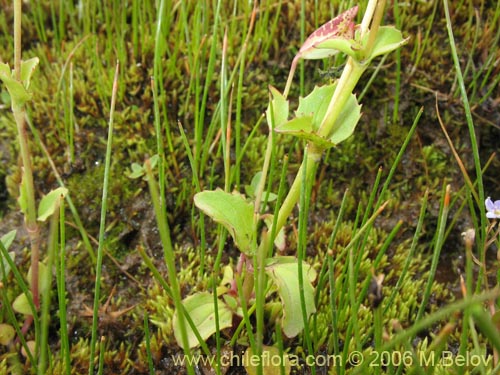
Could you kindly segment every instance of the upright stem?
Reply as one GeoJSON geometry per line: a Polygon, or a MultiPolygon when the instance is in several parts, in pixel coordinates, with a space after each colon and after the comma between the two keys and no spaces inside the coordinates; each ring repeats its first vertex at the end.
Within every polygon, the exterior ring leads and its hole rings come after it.
{"type": "MultiPolygon", "coordinates": [[[[368,61],[359,62],[351,57],[349,57],[340,79],[338,80],[336,88],[328,107],[324,118],[317,132],[319,136],[328,139],[333,132],[336,121],[364,71],[368,65],[368,61]]],[[[304,159],[286,198],[285,199],[279,211],[275,228],[270,228],[269,233],[278,233],[284,225],[298,200],[300,195],[300,190],[303,179],[304,170],[306,170],[305,180],[307,184],[311,183],[315,173],[316,168],[312,168],[320,159],[323,150],[311,143],[308,144],[309,149],[307,155],[304,159]]],[[[364,17],[362,22],[361,31],[362,34],[369,33],[368,43],[365,47],[365,56],[369,56],[373,46],[383,14],[385,6],[385,0],[370,0],[364,17]]],[[[292,63],[291,72],[287,81],[284,96],[288,94],[294,69],[297,63],[298,58],[297,55],[292,63]]]]}
{"type": "Polygon", "coordinates": [[[14,3],[14,62],[15,78],[20,81],[21,63],[21,27],[22,5],[22,0],[15,0],[14,3]]]}
{"type": "Polygon", "coordinates": [[[304,158],[291,187],[279,210],[275,228],[270,228],[268,233],[275,233],[276,236],[285,224],[300,196],[300,191],[303,179],[303,174],[305,169],[307,174],[305,179],[306,183],[310,183],[314,175],[316,168],[313,168],[314,164],[318,163],[321,157],[322,151],[314,148],[314,146],[309,145],[310,149],[307,154],[307,158],[304,158]]]}
{"type": "MultiPolygon", "coordinates": [[[[33,178],[28,139],[25,123],[25,109],[24,104],[19,105],[13,97],[12,100],[12,109],[18,130],[18,139],[23,168],[23,173],[22,188],[24,192],[26,205],[25,220],[26,227],[29,235],[31,246],[32,287],[33,301],[37,309],[39,308],[38,275],[39,247],[39,230],[36,218],[36,210],[33,178]]],[[[22,0],[14,0],[14,73],[17,80],[21,81],[21,30],[22,0]]]]}
{"type": "Polygon", "coordinates": [[[328,139],[334,130],[334,126],[337,119],[343,109],[345,104],[353,91],[362,74],[367,66],[356,61],[351,57],[349,57],[346,63],[346,65],[336,87],[325,116],[318,130],[317,135],[328,139]]]}

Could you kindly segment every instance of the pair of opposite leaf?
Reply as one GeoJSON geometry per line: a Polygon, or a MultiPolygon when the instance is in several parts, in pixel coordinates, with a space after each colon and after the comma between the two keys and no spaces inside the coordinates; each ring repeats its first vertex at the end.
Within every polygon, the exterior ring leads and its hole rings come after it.
{"type": "Polygon", "coordinates": [[[353,132],[361,116],[361,107],[358,103],[355,95],[351,93],[335,121],[330,134],[326,137],[319,136],[317,132],[325,117],[334,93],[337,88],[337,83],[314,88],[312,92],[305,98],[299,98],[299,106],[295,113],[296,117],[288,121],[288,101],[286,100],[296,66],[300,59],[322,59],[342,52],[349,56],[355,64],[365,67],[375,57],[386,54],[398,48],[409,40],[403,38],[401,32],[392,26],[382,26],[378,28],[376,37],[368,55],[367,48],[369,33],[361,36],[359,25],[355,25],[354,18],[359,10],[357,5],[326,23],[308,37],[293,60],[286,86],[283,94],[271,86],[270,89],[272,98],[266,114],[272,129],[280,133],[289,134],[313,143],[317,147],[323,150],[335,146],[349,137],[353,132]]]}

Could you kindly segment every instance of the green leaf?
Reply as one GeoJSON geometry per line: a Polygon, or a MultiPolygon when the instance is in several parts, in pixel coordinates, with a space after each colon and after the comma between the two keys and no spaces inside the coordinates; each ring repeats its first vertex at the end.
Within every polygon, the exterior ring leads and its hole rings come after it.
{"type": "Polygon", "coordinates": [[[292,135],[301,139],[312,142],[317,146],[326,149],[335,146],[335,144],[326,139],[319,136],[312,131],[312,117],[308,116],[302,117],[297,117],[291,120],[276,130],[276,131],[280,133],[292,135]]]}
{"type": "Polygon", "coordinates": [[[299,105],[297,111],[295,112],[297,117],[285,123],[276,129],[277,132],[293,135],[311,142],[317,146],[325,149],[337,145],[352,134],[361,116],[361,107],[358,103],[354,94],[351,94],[335,123],[332,129],[332,133],[329,138],[320,137],[316,133],[326,115],[329,104],[333,96],[336,87],[336,83],[319,87],[317,85],[310,94],[304,98],[299,98],[299,105]]]}
{"type": "Polygon", "coordinates": [[[334,125],[332,129],[329,140],[334,144],[338,144],[340,143],[352,135],[358,122],[361,117],[361,106],[358,102],[355,95],[351,94],[348,99],[339,116],[336,120],[334,125]]]}
{"type": "MultiPolygon", "coordinates": [[[[40,294],[43,294],[50,289],[50,280],[47,276],[49,270],[45,264],[39,261],[38,266],[38,289],[40,294]]],[[[33,287],[32,282],[32,266],[30,266],[27,276],[28,281],[31,288],[33,287]]]]}
{"type": "Polygon", "coordinates": [[[287,121],[289,110],[289,103],[285,98],[277,89],[272,86],[268,86],[270,91],[272,99],[270,102],[266,111],[266,117],[270,128],[274,129],[287,121]]]}
{"type": "MultiPolygon", "coordinates": [[[[15,238],[16,234],[16,230],[12,230],[1,237],[0,240],[2,243],[6,251],[10,247],[15,238]]],[[[0,259],[3,264],[3,268],[0,267],[0,281],[4,279],[4,275],[6,278],[9,274],[11,269],[9,262],[3,257],[3,253],[0,253],[0,259]],[[3,270],[5,270],[5,275],[3,274],[3,270]]],[[[15,256],[15,252],[12,251],[8,253],[8,254],[12,262],[14,262],[15,256]]]]}
{"type": "MultiPolygon", "coordinates": [[[[282,252],[284,251],[286,247],[286,243],[285,234],[284,228],[280,228],[282,229],[276,234],[274,241],[274,244],[279,251],[282,252]]],[[[274,215],[265,215],[264,220],[265,223],[268,228],[271,228],[273,221],[274,215]]]]}
{"type": "MultiPolygon", "coordinates": [[[[216,332],[214,299],[213,295],[207,292],[204,292],[195,294],[184,299],[182,303],[187,314],[189,315],[203,340],[207,340],[212,335],[216,332]]],[[[224,302],[219,299],[218,305],[219,328],[221,330],[232,326],[232,312],[224,302]]],[[[175,311],[172,322],[175,338],[179,346],[183,347],[178,320],[178,312],[175,311]]],[[[189,348],[197,347],[200,344],[189,324],[187,327],[189,348]]]]}
{"type": "Polygon", "coordinates": [[[7,324],[0,323],[0,344],[5,346],[9,344],[15,336],[15,330],[11,325],[7,324]]]}
{"type": "Polygon", "coordinates": [[[21,79],[25,88],[28,90],[30,85],[30,81],[33,74],[36,68],[39,63],[39,59],[38,57],[34,57],[30,59],[25,61],[21,61],[21,79]]]}
{"type": "Polygon", "coordinates": [[[12,75],[11,70],[8,64],[0,62],[0,76],[7,75],[12,75]]]}
{"type": "Polygon", "coordinates": [[[132,179],[136,179],[142,177],[145,173],[144,169],[140,164],[136,163],[132,163],[131,168],[132,172],[128,174],[127,178],[128,177],[132,179]]]}
{"type": "Polygon", "coordinates": [[[351,57],[356,58],[358,51],[362,48],[359,42],[353,39],[336,38],[322,42],[315,46],[315,55],[309,54],[315,57],[303,57],[311,59],[314,58],[319,59],[332,56],[340,51],[351,57]]]}
{"type": "Polygon", "coordinates": [[[41,199],[38,210],[38,221],[44,221],[54,213],[59,208],[60,202],[66,196],[68,191],[67,188],[60,187],[51,191],[41,199]]]}
{"type": "MultiPolygon", "coordinates": [[[[371,54],[366,60],[370,60],[380,55],[387,54],[395,50],[408,42],[409,38],[403,38],[401,32],[393,26],[381,26],[378,31],[371,54]]],[[[365,46],[368,39],[368,34],[363,41],[365,46]]]]}
{"type": "Polygon", "coordinates": [[[31,93],[27,91],[23,84],[15,79],[12,75],[12,73],[8,65],[1,63],[0,66],[0,80],[3,81],[9,92],[12,102],[19,106],[25,105],[25,102],[31,99],[31,93]]]}
{"type": "MultiPolygon", "coordinates": [[[[298,274],[298,263],[296,259],[292,257],[278,257],[270,260],[269,264],[266,268],[266,271],[278,288],[278,293],[283,304],[283,315],[282,325],[283,331],[287,337],[296,337],[304,328],[304,323],[301,308],[300,293],[300,289],[298,274]]],[[[314,289],[311,283],[316,279],[316,272],[307,264],[303,262],[303,292],[305,301],[307,317],[316,312],[314,301],[314,289]]]]}
{"type": "Polygon", "coordinates": [[[281,375],[281,369],[283,366],[285,375],[289,375],[291,371],[291,364],[287,353],[283,353],[282,358],[280,355],[279,348],[270,346],[263,346],[262,351],[262,358],[254,354],[250,346],[245,352],[242,359],[243,364],[248,375],[257,375],[258,371],[258,364],[260,359],[262,359],[262,369],[263,375],[281,375]]]}
{"type": "MultiPolygon", "coordinates": [[[[245,191],[248,196],[252,198],[256,198],[256,192],[262,176],[262,171],[258,171],[253,177],[250,185],[245,185],[245,191]]],[[[267,193],[268,192],[264,191],[261,198],[263,202],[267,195],[267,202],[271,202],[277,199],[277,195],[271,192],[267,193]]]]}
{"type": "Polygon", "coordinates": [[[198,193],[194,196],[194,202],[196,206],[215,221],[223,225],[228,231],[232,237],[237,247],[246,254],[251,256],[254,252],[253,239],[254,234],[253,215],[253,205],[245,200],[244,196],[236,192],[230,194],[219,189],[213,191],[205,191],[198,193]]]}
{"type": "Polygon", "coordinates": [[[316,131],[319,127],[326,113],[337,84],[333,83],[328,85],[320,86],[315,86],[312,92],[304,98],[299,98],[299,105],[295,113],[297,117],[312,117],[312,130],[316,131]]]}
{"type": "Polygon", "coordinates": [[[15,230],[11,230],[11,231],[3,235],[0,239],[6,250],[10,247],[16,236],[17,231],[15,230]]]}
{"type": "Polygon", "coordinates": [[[27,296],[23,293],[22,293],[15,299],[12,305],[12,307],[15,311],[24,315],[32,315],[33,313],[30,307],[27,296]]]}
{"type": "MultiPolygon", "coordinates": [[[[9,262],[4,258],[2,254],[0,254],[0,258],[3,264],[3,268],[4,269],[0,268],[0,281],[4,279],[4,275],[6,278],[9,274],[11,270],[11,268],[9,262]],[[3,274],[3,270],[5,270],[5,275],[3,274]]],[[[8,253],[8,254],[13,263],[15,259],[15,253],[16,252],[12,251],[8,253]]]]}
{"type": "MultiPolygon", "coordinates": [[[[128,178],[135,179],[142,177],[146,174],[145,164],[141,166],[141,165],[137,163],[132,163],[131,168],[132,172],[127,175],[128,178]]],[[[154,170],[157,164],[159,159],[159,155],[155,153],[149,160],[151,169],[154,170]]]]}

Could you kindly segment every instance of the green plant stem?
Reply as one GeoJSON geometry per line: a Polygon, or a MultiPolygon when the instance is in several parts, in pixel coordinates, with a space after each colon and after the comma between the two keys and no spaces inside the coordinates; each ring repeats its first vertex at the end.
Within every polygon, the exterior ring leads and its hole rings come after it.
{"type": "Polygon", "coordinates": [[[343,72],[338,82],[325,116],[318,130],[317,134],[320,136],[328,139],[331,133],[335,130],[333,127],[343,108],[359,80],[367,65],[356,62],[353,58],[349,57],[343,72]]]}
{"type": "Polygon", "coordinates": [[[451,187],[448,184],[445,189],[443,201],[440,211],[440,214],[438,220],[438,227],[435,240],[432,261],[428,279],[420,306],[415,321],[419,321],[422,317],[430,297],[439,259],[439,256],[444,243],[444,235],[449,209],[451,187]]]}
{"type": "Polygon", "coordinates": [[[20,82],[21,74],[21,44],[22,32],[21,28],[22,6],[22,0],[14,0],[14,64],[15,78],[20,82]]]}
{"type": "Polygon", "coordinates": [[[65,262],[65,246],[66,242],[65,227],[65,209],[63,202],[61,202],[59,215],[60,235],[59,252],[57,255],[59,259],[56,263],[56,280],[58,292],[59,310],[60,333],[61,341],[61,356],[63,361],[65,374],[70,375],[71,373],[71,365],[70,350],[67,319],[66,312],[66,300],[65,277],[65,271],[66,267],[65,262]]]}
{"type": "MultiPolygon", "coordinates": [[[[151,199],[153,204],[161,241],[164,252],[165,262],[167,266],[172,295],[175,307],[179,315],[179,327],[184,350],[184,354],[188,357],[190,356],[190,350],[185,319],[185,314],[183,308],[180,289],[177,276],[175,262],[175,256],[172,245],[165,211],[161,205],[158,187],[155,181],[149,160],[146,160],[145,165],[151,199]]],[[[194,375],[194,370],[189,360],[187,366],[188,375],[194,375]]]]}
{"type": "Polygon", "coordinates": [[[307,153],[307,157],[304,158],[291,187],[285,199],[282,204],[278,213],[278,218],[276,221],[275,227],[270,228],[269,232],[277,235],[283,227],[299,198],[301,186],[303,182],[303,174],[305,169],[307,172],[305,179],[306,183],[310,183],[313,179],[316,168],[313,168],[313,165],[319,162],[321,156],[321,152],[311,152],[313,151],[307,153]]]}
{"type": "MultiPolygon", "coordinates": [[[[483,265],[485,262],[485,250],[483,252],[486,235],[487,220],[485,214],[483,176],[482,178],[481,164],[473,120],[464,80],[461,69],[453,34],[451,19],[447,0],[443,0],[447,28],[451,53],[452,54],[456,75],[460,90],[463,105],[468,127],[471,146],[477,182],[477,189],[480,201],[478,202],[480,217],[480,223],[479,230],[476,237],[477,241],[477,248],[480,249],[479,260],[483,265]]],[[[479,292],[483,276],[483,268],[480,268],[476,290],[479,292]]]]}
{"type": "MultiPolygon", "coordinates": [[[[41,316],[41,328],[40,351],[39,363],[37,370],[38,374],[43,375],[46,373],[47,360],[49,347],[48,342],[50,318],[50,309],[51,305],[50,303],[52,292],[50,286],[42,295],[41,316]]],[[[51,218],[50,225],[50,235],[47,252],[48,252],[47,268],[48,272],[41,276],[46,278],[46,284],[51,286],[52,280],[52,269],[58,245],[59,230],[59,208],[58,206],[51,218]]],[[[64,196],[60,196],[57,204],[59,207],[64,200],[64,196]]]]}
{"type": "MultiPolygon", "coordinates": [[[[26,228],[30,239],[31,251],[32,280],[31,287],[34,304],[37,310],[39,306],[38,275],[39,247],[39,228],[36,219],[36,210],[34,188],[31,159],[25,122],[25,105],[19,105],[12,97],[12,110],[18,130],[18,139],[23,167],[23,178],[21,190],[24,190],[26,206],[25,219],[26,228]]],[[[22,0],[14,0],[14,69],[15,77],[19,82],[21,79],[21,34],[22,0]]]]}
{"type": "Polygon", "coordinates": [[[93,311],[93,319],[91,340],[90,347],[90,352],[89,375],[94,374],[94,361],[97,338],[97,332],[99,316],[99,306],[102,266],[104,251],[104,239],[106,224],[107,201],[111,162],[111,155],[113,136],[114,113],[118,83],[119,65],[117,61],[113,85],[109,119],[108,128],[108,135],[106,151],[102,198],[100,220],[99,236],[97,253],[96,270],[93,311]]]}

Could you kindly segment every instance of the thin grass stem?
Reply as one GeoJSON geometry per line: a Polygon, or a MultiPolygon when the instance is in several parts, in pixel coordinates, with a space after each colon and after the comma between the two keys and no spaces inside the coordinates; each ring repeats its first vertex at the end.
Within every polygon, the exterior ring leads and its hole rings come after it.
{"type": "MultiPolygon", "coordinates": [[[[118,86],[119,63],[117,61],[115,72],[115,76],[113,84],[112,95],[108,127],[108,134],[106,150],[105,164],[101,205],[101,209],[99,233],[98,247],[97,251],[96,270],[94,296],[93,313],[92,332],[90,344],[89,375],[92,375],[94,371],[94,359],[97,342],[99,315],[100,293],[101,284],[102,266],[104,251],[104,239],[106,224],[107,201],[109,190],[109,182],[111,171],[111,157],[113,137],[114,116],[118,86]]],[[[100,362],[101,356],[98,357],[100,362]]]]}

